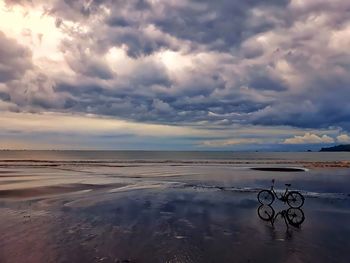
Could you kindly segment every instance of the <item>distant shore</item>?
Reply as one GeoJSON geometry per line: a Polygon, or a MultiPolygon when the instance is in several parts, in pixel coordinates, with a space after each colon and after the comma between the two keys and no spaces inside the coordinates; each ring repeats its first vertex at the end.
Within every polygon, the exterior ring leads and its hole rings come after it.
{"type": "Polygon", "coordinates": [[[320,152],[350,152],[350,145],[338,145],[336,146],[330,147],[326,147],[321,149],[320,152]]]}

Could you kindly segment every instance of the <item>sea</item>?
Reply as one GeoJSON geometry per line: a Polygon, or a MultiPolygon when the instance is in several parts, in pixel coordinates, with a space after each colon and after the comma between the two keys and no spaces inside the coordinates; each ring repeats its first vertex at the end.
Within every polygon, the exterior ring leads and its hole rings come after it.
{"type": "Polygon", "coordinates": [[[49,151],[43,150],[38,150],[34,151],[28,150],[19,151],[13,150],[4,150],[0,152],[0,160],[3,161],[10,160],[61,161],[98,161],[113,162],[142,161],[159,162],[172,161],[177,162],[186,161],[186,162],[199,160],[216,161],[220,160],[225,161],[252,161],[250,162],[267,160],[272,161],[339,161],[350,160],[350,152],[243,152],[221,151],[59,151],[53,150],[49,151]]]}

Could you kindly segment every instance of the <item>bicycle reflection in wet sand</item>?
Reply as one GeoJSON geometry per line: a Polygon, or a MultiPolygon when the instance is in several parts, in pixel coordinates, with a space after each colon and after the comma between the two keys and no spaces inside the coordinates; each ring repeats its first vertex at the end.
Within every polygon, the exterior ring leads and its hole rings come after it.
{"type": "Polygon", "coordinates": [[[305,219],[304,211],[300,208],[303,206],[305,198],[299,191],[290,191],[291,184],[286,184],[286,190],[278,195],[274,188],[275,182],[273,178],[271,188],[262,190],[258,193],[257,198],[261,205],[259,206],[257,211],[260,218],[265,221],[269,221],[274,229],[274,224],[278,217],[281,217],[284,221],[287,228],[286,233],[290,235],[289,229],[289,225],[299,229],[301,225],[305,219]],[[277,214],[271,205],[276,198],[289,205],[289,209],[280,210],[277,214]]]}
{"type": "Polygon", "coordinates": [[[274,227],[275,222],[279,217],[283,219],[287,228],[286,232],[289,234],[289,227],[292,226],[296,228],[300,228],[305,219],[305,216],[303,210],[299,208],[292,208],[292,207],[284,210],[280,210],[277,214],[271,205],[260,205],[257,210],[259,218],[263,220],[271,223],[272,227],[274,227]]]}

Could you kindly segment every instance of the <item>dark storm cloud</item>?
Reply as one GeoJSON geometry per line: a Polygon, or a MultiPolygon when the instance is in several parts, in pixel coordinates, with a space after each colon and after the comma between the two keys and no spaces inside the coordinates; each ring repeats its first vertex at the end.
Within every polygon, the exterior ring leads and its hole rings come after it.
{"type": "MultiPolygon", "coordinates": [[[[68,64],[72,70],[81,75],[89,77],[94,77],[106,80],[113,78],[114,74],[104,59],[99,58],[97,54],[90,54],[84,50],[79,46],[77,47],[62,47],[61,51],[65,52],[65,57],[68,64]]],[[[65,44],[63,42],[62,46],[65,44]]]]}
{"type": "MultiPolygon", "coordinates": [[[[148,55],[160,49],[167,48],[175,50],[180,48],[179,43],[175,43],[165,36],[171,36],[172,38],[187,44],[189,49],[198,49],[202,48],[223,51],[227,51],[240,45],[243,40],[255,34],[266,31],[280,22],[272,20],[268,18],[254,16],[253,12],[254,8],[263,8],[268,10],[272,10],[285,7],[289,1],[283,0],[284,1],[271,0],[262,2],[253,0],[247,1],[234,1],[230,0],[212,1],[160,1],[150,2],[142,0],[118,0],[114,1],[102,1],[110,10],[105,19],[108,28],[102,29],[101,34],[97,37],[99,45],[120,45],[125,44],[128,48],[128,55],[135,57],[143,55],[148,55]],[[149,31],[153,27],[163,35],[156,35],[149,31]]],[[[91,4],[96,11],[101,2],[92,2],[91,4]]]]}
{"type": "Polygon", "coordinates": [[[8,89],[7,90],[11,102],[18,106],[15,111],[24,111],[37,112],[43,110],[48,110],[53,109],[58,110],[62,110],[66,99],[68,98],[67,94],[57,94],[54,89],[55,83],[46,75],[40,72],[36,71],[31,71],[22,78],[18,80],[13,80],[7,84],[8,89]]]}
{"type": "Polygon", "coordinates": [[[162,75],[156,74],[150,70],[139,71],[135,70],[132,77],[128,78],[127,85],[123,84],[118,80],[115,84],[110,87],[97,82],[95,84],[87,83],[58,84],[55,89],[57,93],[68,93],[72,95],[72,100],[66,104],[66,110],[79,112],[84,111],[91,113],[115,116],[126,118],[130,118],[140,121],[146,121],[166,123],[179,123],[208,120],[220,120],[227,117],[221,116],[231,112],[240,113],[249,113],[266,107],[266,103],[256,102],[239,94],[228,99],[215,95],[210,88],[212,85],[217,86],[221,84],[215,79],[211,84],[201,85],[208,82],[205,75],[202,76],[203,81],[199,83],[194,80],[199,80],[199,76],[189,81],[192,85],[191,87],[184,84],[183,91],[179,90],[179,86],[173,87],[169,87],[170,82],[166,75],[162,75]],[[153,85],[164,87],[160,90],[152,89],[153,85]],[[208,116],[208,112],[214,112],[214,115],[208,116]]]}
{"type": "Polygon", "coordinates": [[[350,79],[340,81],[336,80],[331,81],[328,79],[321,78],[310,83],[306,91],[299,95],[281,99],[280,101],[276,101],[266,109],[253,116],[251,120],[253,124],[268,125],[278,125],[282,124],[297,127],[311,128],[315,127],[320,128],[327,128],[331,126],[338,126],[348,130],[350,129],[350,107],[348,102],[350,99],[350,79]]]}
{"type": "Polygon", "coordinates": [[[29,49],[17,43],[16,39],[7,38],[4,33],[0,31],[0,82],[6,82],[17,79],[22,77],[26,70],[30,69],[32,66],[32,62],[31,57],[32,55],[29,49]]]}
{"type": "MultiPolygon", "coordinates": [[[[243,1],[233,0],[207,1],[163,1],[131,0],[109,0],[87,1],[66,0],[62,1],[55,1],[45,7],[46,13],[57,16],[56,25],[61,26],[63,20],[75,21],[89,24],[89,18],[102,16],[105,24],[97,24],[93,31],[96,49],[104,50],[113,45],[126,45],[130,56],[137,57],[150,54],[164,48],[180,49],[181,45],[175,40],[187,42],[190,49],[202,48],[223,51],[227,51],[240,45],[242,41],[253,35],[266,31],[283,22],[282,18],[271,19],[267,17],[254,15],[254,9],[266,9],[273,14],[288,4],[288,0],[269,0],[264,2],[256,0],[243,1]],[[157,30],[159,34],[154,34],[153,29],[157,30]]],[[[9,4],[19,4],[28,3],[28,1],[8,1],[9,4]]]]}
{"type": "Polygon", "coordinates": [[[245,77],[249,78],[242,83],[253,89],[262,90],[269,90],[280,91],[287,90],[288,88],[282,79],[281,80],[277,74],[277,76],[272,73],[274,72],[270,72],[268,67],[266,66],[261,66],[257,67],[252,67],[249,71],[245,77]]]}
{"type": "MultiPolygon", "coordinates": [[[[22,107],[39,107],[43,109],[70,112],[83,112],[120,117],[127,119],[174,124],[201,122],[226,125],[237,124],[251,124],[271,126],[287,125],[305,128],[324,128],[336,126],[349,130],[350,110],[350,68],[349,19],[350,4],[345,1],[327,1],[323,0],[293,1],[271,0],[267,1],[249,0],[245,1],[227,0],[214,1],[204,0],[153,1],[139,0],[117,0],[81,1],[52,1],[45,6],[44,14],[54,16],[57,28],[69,36],[61,42],[61,51],[69,68],[75,73],[74,77],[56,76],[38,82],[37,71],[28,82],[24,80],[11,83],[11,87],[15,87],[11,93],[0,93],[2,98],[22,107]],[[189,59],[191,66],[186,66],[176,59],[168,65],[160,60],[161,53],[168,50],[178,52],[189,59]],[[116,66],[106,58],[112,48],[123,49],[127,55],[125,65],[116,66]],[[180,73],[171,72],[172,65],[180,69],[180,73]],[[20,89],[26,89],[26,95],[20,95],[20,89]],[[36,86],[41,87],[39,95],[35,92],[36,86]]],[[[30,54],[13,43],[13,53],[21,54],[22,60],[9,59],[9,52],[0,54],[1,66],[8,59],[13,62],[5,65],[11,70],[0,75],[0,82],[11,81],[23,74],[30,64],[20,64],[29,61],[30,54]]],[[[10,4],[22,4],[26,1],[6,1],[10,4]]],[[[1,53],[5,44],[0,42],[1,53]]]]}
{"type": "Polygon", "coordinates": [[[164,31],[170,33],[178,38],[188,40],[203,45],[203,44],[212,49],[223,51],[237,46],[245,39],[252,35],[265,31],[274,26],[274,24],[266,18],[253,18],[252,11],[254,8],[285,7],[289,1],[281,0],[283,1],[273,0],[265,1],[251,0],[247,1],[225,0],[216,1],[207,0],[203,1],[189,1],[182,5],[175,5],[163,3],[161,5],[164,10],[164,15],[160,17],[156,17],[153,22],[164,31]]]}

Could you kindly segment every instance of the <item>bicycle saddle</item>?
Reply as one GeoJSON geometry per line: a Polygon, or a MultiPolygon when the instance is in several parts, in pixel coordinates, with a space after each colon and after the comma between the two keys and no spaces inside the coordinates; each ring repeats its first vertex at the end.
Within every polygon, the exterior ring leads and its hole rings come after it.
{"type": "Polygon", "coordinates": [[[290,187],[292,185],[290,184],[285,184],[285,186],[290,187]]]}

